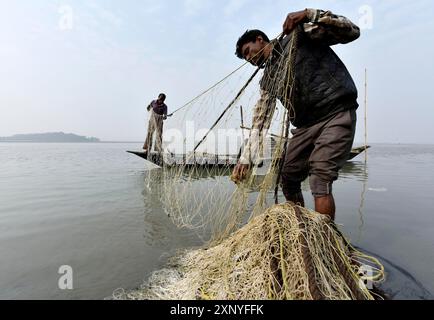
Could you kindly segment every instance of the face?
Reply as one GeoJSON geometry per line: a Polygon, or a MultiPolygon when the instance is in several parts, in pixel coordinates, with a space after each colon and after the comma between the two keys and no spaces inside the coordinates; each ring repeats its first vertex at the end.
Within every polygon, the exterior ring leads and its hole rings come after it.
{"type": "Polygon", "coordinates": [[[163,104],[165,100],[166,99],[162,96],[159,96],[157,102],[159,104],[163,104]]]}
{"type": "Polygon", "coordinates": [[[247,43],[242,46],[242,51],[241,51],[245,60],[249,61],[252,65],[256,66],[260,66],[265,62],[268,57],[268,50],[266,50],[268,43],[261,38],[263,37],[258,36],[256,41],[247,43]]]}

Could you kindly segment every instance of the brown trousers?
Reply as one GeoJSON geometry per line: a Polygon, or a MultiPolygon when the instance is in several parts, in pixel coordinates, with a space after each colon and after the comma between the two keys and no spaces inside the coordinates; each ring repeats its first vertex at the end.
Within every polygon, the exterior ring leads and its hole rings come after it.
{"type": "Polygon", "coordinates": [[[147,135],[143,149],[148,151],[152,151],[153,141],[153,136],[155,131],[156,135],[156,139],[155,150],[160,153],[162,152],[162,144],[163,124],[163,120],[164,116],[163,115],[159,115],[152,110],[151,111],[150,118],[149,122],[147,135]]]}
{"type": "Polygon", "coordinates": [[[352,148],[355,134],[357,117],[356,110],[347,110],[339,113],[326,120],[309,127],[292,130],[293,136],[288,145],[282,172],[282,187],[284,195],[288,200],[293,195],[301,192],[301,183],[309,176],[311,191],[314,196],[322,196],[332,194],[332,183],[338,179],[339,171],[348,159],[352,148]]]}

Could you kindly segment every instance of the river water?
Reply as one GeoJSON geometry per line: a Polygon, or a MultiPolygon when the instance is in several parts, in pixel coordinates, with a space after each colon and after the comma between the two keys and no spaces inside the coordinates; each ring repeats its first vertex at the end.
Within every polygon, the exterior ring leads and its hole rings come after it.
{"type": "MultiPolygon", "coordinates": [[[[118,288],[135,289],[154,271],[160,269],[178,249],[199,246],[202,242],[194,233],[176,228],[163,210],[159,197],[149,192],[146,178],[151,168],[145,161],[124,151],[139,149],[141,145],[128,143],[98,144],[0,144],[0,299],[102,299],[108,297],[118,288]],[[59,289],[60,266],[71,266],[73,273],[73,290],[59,289]]],[[[347,164],[334,188],[337,207],[337,222],[353,244],[365,251],[378,257],[386,267],[387,279],[382,288],[394,299],[432,299],[434,291],[434,220],[432,216],[434,181],[433,167],[434,159],[434,145],[393,145],[377,144],[369,151],[367,165],[363,155],[347,164]]],[[[312,207],[313,203],[306,183],[304,189],[307,206],[312,207]]]]}

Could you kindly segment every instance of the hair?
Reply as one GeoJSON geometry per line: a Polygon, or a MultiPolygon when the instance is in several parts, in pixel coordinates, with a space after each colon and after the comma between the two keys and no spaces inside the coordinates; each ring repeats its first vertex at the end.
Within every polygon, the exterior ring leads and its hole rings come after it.
{"type": "Polygon", "coordinates": [[[162,97],[164,101],[165,99],[166,101],[166,94],[162,93],[160,93],[158,97],[158,98],[162,97]]]}
{"type": "Polygon", "coordinates": [[[238,58],[243,59],[244,59],[242,51],[242,47],[247,43],[256,41],[258,36],[261,36],[266,42],[270,42],[269,38],[268,37],[263,31],[254,29],[256,30],[247,30],[238,40],[236,46],[236,54],[238,58]]]}

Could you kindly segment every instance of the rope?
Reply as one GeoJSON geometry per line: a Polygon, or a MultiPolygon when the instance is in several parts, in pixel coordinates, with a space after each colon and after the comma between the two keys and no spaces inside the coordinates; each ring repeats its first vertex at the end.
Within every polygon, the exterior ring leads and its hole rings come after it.
{"type": "MultiPolygon", "coordinates": [[[[288,141],[290,125],[290,121],[291,117],[289,109],[287,112],[287,118],[285,126],[285,137],[284,135],[285,140],[284,147],[279,167],[274,194],[275,200],[275,204],[278,204],[279,200],[278,199],[278,194],[279,186],[281,179],[283,168],[289,141],[288,141]]],[[[296,30],[293,32],[291,49],[289,63],[291,63],[290,68],[291,75],[290,73],[292,83],[290,89],[290,96],[291,106],[293,103],[293,84],[295,76],[295,69],[294,64],[296,56],[297,50],[297,43],[298,31],[296,30]]],[[[284,36],[283,32],[279,37],[279,41],[283,41],[284,36]]]]}
{"type": "MultiPolygon", "coordinates": [[[[207,89],[191,100],[181,107],[176,110],[172,113],[167,116],[171,118],[174,114],[182,110],[195,101],[216,87],[230,77],[249,63],[249,61],[247,61],[226,76],[222,79],[207,89]]],[[[279,41],[284,37],[284,33],[280,33],[276,38],[270,41],[270,45],[274,40],[278,39],[279,41]]],[[[262,50],[255,55],[255,56],[261,53],[262,51],[262,50]]]]}
{"type": "MultiPolygon", "coordinates": [[[[333,250],[332,253],[333,258],[337,266],[339,271],[343,277],[346,283],[350,289],[353,295],[356,300],[367,300],[366,296],[363,293],[360,288],[359,283],[356,282],[353,276],[350,272],[348,267],[346,267],[341,258],[335,250],[333,250]]],[[[328,239],[331,241],[332,236],[330,228],[329,229],[325,224],[323,228],[328,239]]],[[[336,233],[342,236],[343,241],[348,248],[348,243],[344,236],[339,232],[336,233]]],[[[333,229],[338,230],[333,223],[333,229]]]]}
{"type": "Polygon", "coordinates": [[[305,265],[305,269],[308,276],[309,290],[314,300],[325,300],[324,296],[320,290],[317,284],[315,274],[315,267],[312,258],[308,249],[308,245],[306,239],[305,232],[306,234],[306,225],[303,218],[302,213],[298,206],[294,206],[295,213],[300,225],[300,239],[302,251],[303,259],[305,265]]]}
{"type": "Polygon", "coordinates": [[[244,91],[255,77],[260,70],[261,69],[259,66],[248,80],[247,82],[242,88],[236,96],[230,103],[210,129],[202,139],[196,146],[194,149],[194,153],[200,145],[204,142],[209,134],[217,125],[223,117],[235,103],[237,101],[244,91]]]}
{"type": "Polygon", "coordinates": [[[174,114],[180,111],[185,108],[192,103],[210,91],[226,80],[250,62],[246,62],[244,63],[229,74],[219,81],[207,89],[191,100],[181,107],[170,114],[167,116],[170,117],[174,115],[174,114]]]}

